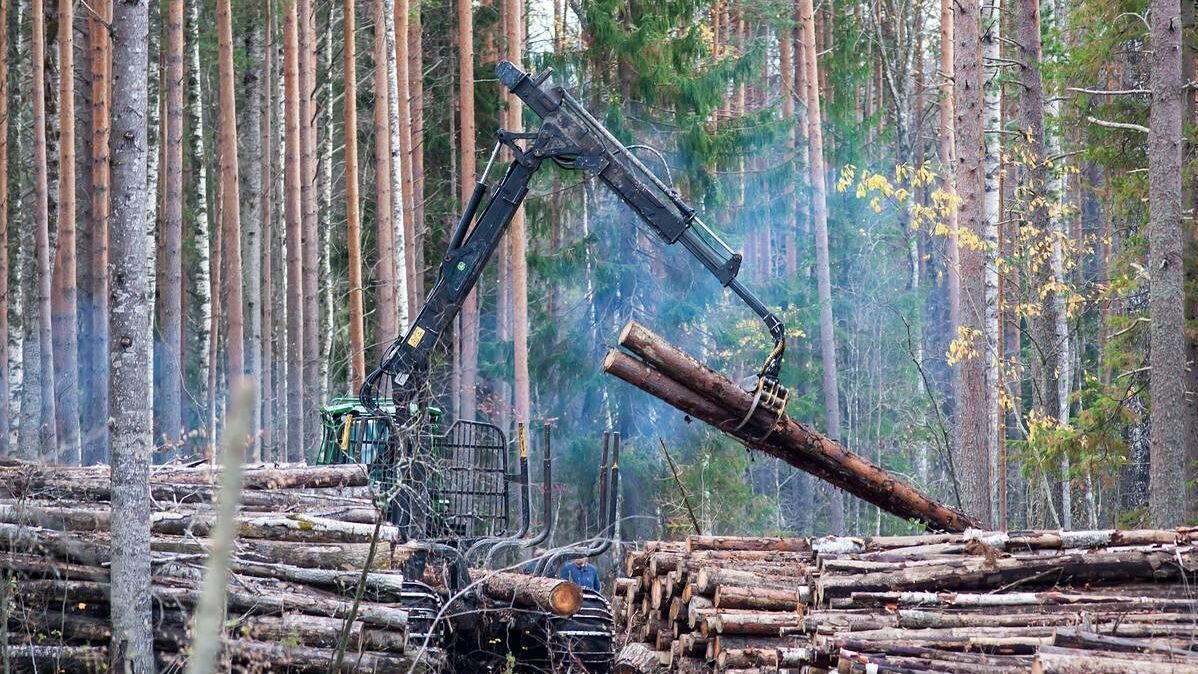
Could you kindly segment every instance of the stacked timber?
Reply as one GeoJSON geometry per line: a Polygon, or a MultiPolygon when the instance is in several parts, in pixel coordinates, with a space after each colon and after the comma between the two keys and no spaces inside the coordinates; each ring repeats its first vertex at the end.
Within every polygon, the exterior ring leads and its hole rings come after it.
{"type": "MultiPolygon", "coordinates": [[[[398,528],[381,523],[362,466],[255,465],[245,468],[227,596],[227,627],[222,642],[223,672],[263,671],[327,672],[339,646],[346,648],[343,671],[437,671],[445,665],[443,604],[448,598],[445,565],[438,564],[425,545],[402,542],[398,528]],[[347,631],[344,623],[351,612],[355,619],[347,631]],[[352,608],[361,585],[361,601],[352,608]]],[[[105,671],[110,639],[109,567],[110,483],[107,468],[0,466],[0,572],[7,581],[0,585],[0,610],[7,619],[5,656],[20,671],[105,671]]],[[[186,658],[192,615],[199,600],[220,476],[216,468],[158,467],[151,472],[152,517],[151,556],[155,647],[164,666],[178,666],[186,658]]],[[[578,607],[578,588],[567,582],[503,574],[480,574],[478,601],[486,607],[524,606],[567,615],[578,607]]]]}
{"type": "Polygon", "coordinates": [[[685,542],[652,542],[625,555],[623,576],[616,585],[621,643],[616,670],[622,674],[729,672],[735,674],[787,672],[1170,672],[1198,674],[1198,598],[1191,583],[1198,566],[1198,530],[983,532],[864,538],[756,538],[692,536],[685,542]]]}

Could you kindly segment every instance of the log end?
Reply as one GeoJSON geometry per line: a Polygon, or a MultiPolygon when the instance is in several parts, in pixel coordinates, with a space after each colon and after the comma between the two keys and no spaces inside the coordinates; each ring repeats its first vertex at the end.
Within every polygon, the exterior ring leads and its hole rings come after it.
{"type": "Polygon", "coordinates": [[[602,365],[603,372],[610,372],[616,361],[625,355],[616,348],[612,348],[607,352],[602,365]]]}
{"type": "Polygon", "coordinates": [[[571,582],[565,581],[556,585],[550,593],[550,609],[559,616],[572,616],[582,605],[582,591],[579,586],[571,582]]]}

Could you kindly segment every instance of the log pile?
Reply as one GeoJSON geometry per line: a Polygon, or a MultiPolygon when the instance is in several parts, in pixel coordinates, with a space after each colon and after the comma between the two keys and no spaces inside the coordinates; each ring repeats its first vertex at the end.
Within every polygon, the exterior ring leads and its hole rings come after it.
{"type": "Polygon", "coordinates": [[[899,517],[924,523],[934,530],[960,532],[977,524],[967,515],[924,494],[904,480],[785,414],[777,414],[754,404],[755,397],[724,376],[635,322],[629,322],[620,334],[619,344],[624,350],[610,349],[603,364],[604,370],[729,435],[748,446],[780,459],[899,517]]]}
{"type": "Polygon", "coordinates": [[[685,542],[652,542],[626,555],[614,602],[620,635],[616,671],[621,674],[707,673],[758,674],[813,672],[1043,672],[1100,674],[1135,671],[1198,674],[1198,598],[1191,581],[1198,568],[1198,530],[983,532],[864,538],[756,538],[692,536],[685,542]]]}
{"type": "MultiPolygon", "coordinates": [[[[227,629],[222,645],[223,671],[260,671],[327,672],[368,560],[378,512],[371,500],[365,472],[360,466],[251,466],[246,469],[227,597],[227,629]]],[[[109,643],[109,482],[107,468],[0,467],[0,574],[0,604],[7,621],[6,654],[19,671],[103,671],[109,643]]],[[[420,544],[403,544],[395,526],[378,526],[378,543],[346,646],[345,671],[437,671],[446,661],[441,638],[448,627],[435,619],[447,597],[445,571],[420,544]]],[[[186,657],[192,613],[199,597],[220,474],[209,468],[162,467],[152,471],[152,589],[156,649],[163,666],[177,666],[186,657]]],[[[479,574],[483,607],[527,606],[567,614],[578,608],[578,586],[545,578],[540,586],[514,574],[479,574]]]]}

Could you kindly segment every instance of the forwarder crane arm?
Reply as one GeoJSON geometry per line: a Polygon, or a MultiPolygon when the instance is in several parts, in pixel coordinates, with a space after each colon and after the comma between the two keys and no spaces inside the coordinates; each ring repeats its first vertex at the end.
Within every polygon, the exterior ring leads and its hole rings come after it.
{"type": "Polygon", "coordinates": [[[592,172],[668,244],[680,243],[726,287],[732,290],[763,320],[775,345],[757,374],[755,385],[757,404],[780,415],[788,393],[777,380],[785,348],[784,323],[736,278],[742,259],[699,219],[698,215],[675,191],[652,173],[575,99],[560,87],[541,88],[552,71],[548,70],[534,77],[505,60],[497,68],[499,80],[543,120],[536,132],[517,133],[501,130],[486,169],[490,169],[500,145],[508,146],[514,157],[476,222],[475,215],[490,190],[485,169],[454,231],[436,283],[406,334],[391,345],[377,368],[367,377],[359,393],[364,405],[376,411],[380,386],[390,377],[398,415],[411,402],[423,384],[433,350],[473,288],[528,191],[529,182],[547,159],[565,168],[592,172]]]}

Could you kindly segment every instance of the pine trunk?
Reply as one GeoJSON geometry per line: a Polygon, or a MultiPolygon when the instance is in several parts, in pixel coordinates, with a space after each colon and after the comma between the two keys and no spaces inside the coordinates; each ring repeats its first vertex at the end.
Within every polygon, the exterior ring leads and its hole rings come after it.
{"type": "MultiPolygon", "coordinates": [[[[836,441],[840,433],[839,385],[837,372],[835,330],[832,300],[828,233],[827,191],[823,151],[822,116],[818,84],[820,80],[815,40],[815,18],[811,0],[799,0],[800,13],[803,29],[804,61],[807,69],[805,98],[807,106],[810,173],[812,177],[812,210],[815,235],[817,288],[820,307],[820,342],[826,426],[827,436],[836,441]]],[[[832,533],[842,533],[844,526],[843,506],[839,492],[833,491],[829,496],[829,525],[832,533]]]]}
{"type": "Polygon", "coordinates": [[[955,187],[960,200],[958,221],[959,231],[968,233],[968,242],[960,245],[961,304],[968,308],[960,314],[961,323],[956,340],[969,351],[957,365],[957,445],[954,460],[956,473],[960,480],[960,506],[988,527],[994,519],[991,510],[990,447],[995,438],[989,428],[994,391],[987,381],[987,360],[994,355],[987,350],[984,308],[986,299],[983,239],[985,224],[983,208],[985,168],[983,117],[983,75],[980,51],[979,4],[974,0],[955,3],[954,28],[954,104],[956,151],[955,187]]]}
{"type": "MultiPolygon", "coordinates": [[[[514,421],[518,424],[528,424],[530,420],[530,397],[528,335],[529,329],[528,314],[527,249],[528,235],[526,224],[525,211],[521,207],[512,219],[509,232],[511,248],[510,257],[512,305],[512,334],[514,354],[514,379],[513,402],[514,421]]],[[[507,60],[522,65],[523,44],[520,38],[523,30],[524,4],[522,0],[506,0],[504,16],[507,21],[506,33],[508,37],[507,60]]],[[[509,123],[508,130],[518,134],[523,131],[522,117],[523,105],[517,97],[510,95],[508,105],[509,123]]]]}
{"type": "Polygon", "coordinates": [[[1149,306],[1151,322],[1150,345],[1151,451],[1149,503],[1150,517],[1154,526],[1167,527],[1181,525],[1185,515],[1185,430],[1187,402],[1185,398],[1185,349],[1181,203],[1183,90],[1181,56],[1182,27],[1179,0],[1151,0],[1152,49],[1150,129],[1149,138],[1149,268],[1151,276],[1149,306]]]}
{"type": "Polygon", "coordinates": [[[156,420],[160,441],[168,448],[166,456],[172,457],[184,434],[182,415],[183,366],[182,357],[183,326],[181,312],[182,298],[183,183],[184,56],[184,0],[170,0],[167,6],[165,69],[166,88],[165,145],[162,250],[163,284],[160,290],[163,307],[159,329],[161,334],[163,375],[160,381],[162,388],[158,392],[160,418],[156,420]]]}
{"type": "Polygon", "coordinates": [[[286,402],[288,423],[286,456],[288,461],[301,461],[304,457],[304,406],[307,402],[303,372],[304,358],[303,274],[301,254],[302,208],[300,162],[293,160],[301,154],[301,124],[300,63],[298,34],[299,33],[297,3],[287,5],[284,28],[285,144],[285,158],[283,165],[285,184],[284,203],[285,207],[287,263],[286,285],[287,343],[287,391],[286,402]]]}
{"type": "MultiPolygon", "coordinates": [[[[456,0],[458,24],[458,98],[460,110],[460,207],[465,209],[477,179],[477,166],[474,65],[473,4],[471,0],[456,0]]],[[[477,291],[472,289],[463,303],[459,323],[461,331],[460,343],[461,347],[460,362],[461,371],[458,416],[462,419],[475,419],[477,404],[479,342],[479,308],[477,291]]]]}
{"type": "Polygon", "coordinates": [[[297,252],[302,258],[303,346],[302,375],[305,383],[303,405],[304,440],[306,445],[313,445],[318,428],[317,414],[319,407],[319,342],[320,332],[318,301],[319,291],[319,254],[316,141],[316,46],[312,0],[297,0],[299,64],[300,138],[300,151],[302,224],[300,248],[297,252]]]}
{"type": "Polygon", "coordinates": [[[47,122],[45,95],[46,84],[45,33],[45,14],[42,0],[31,0],[33,79],[34,169],[35,173],[34,196],[35,237],[37,258],[35,271],[38,330],[38,340],[40,348],[40,417],[39,436],[40,456],[51,461],[59,461],[56,421],[55,374],[54,370],[51,307],[51,244],[49,234],[49,187],[46,128],[47,122]]]}
{"type": "Polygon", "coordinates": [[[146,259],[151,255],[147,248],[147,144],[148,6],[142,1],[115,2],[112,26],[113,110],[111,242],[113,268],[110,313],[112,338],[110,356],[111,370],[110,427],[112,435],[112,510],[115,514],[112,529],[111,602],[114,652],[118,657],[115,670],[143,673],[153,672],[155,663],[151,627],[150,562],[150,501],[148,473],[152,450],[152,300],[146,259]]]}
{"type": "Polygon", "coordinates": [[[343,75],[344,89],[344,124],[345,146],[344,152],[346,229],[348,265],[349,337],[350,381],[354,394],[362,384],[365,377],[364,294],[362,275],[361,226],[359,203],[359,182],[357,120],[357,77],[355,0],[345,0],[343,13],[344,55],[343,75]]]}

